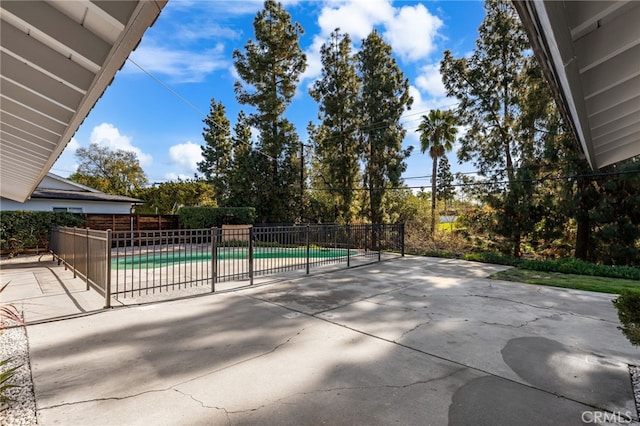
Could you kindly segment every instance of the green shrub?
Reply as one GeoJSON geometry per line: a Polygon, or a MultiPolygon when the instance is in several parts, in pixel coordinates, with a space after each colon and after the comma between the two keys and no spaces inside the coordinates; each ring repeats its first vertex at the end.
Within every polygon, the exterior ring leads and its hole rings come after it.
{"type": "Polygon", "coordinates": [[[28,211],[3,211],[0,217],[0,247],[4,250],[9,250],[12,255],[19,253],[22,249],[41,248],[48,248],[51,230],[56,227],[61,226],[82,226],[84,222],[84,218],[80,215],[70,213],[62,212],[28,211]]]}
{"type": "Polygon", "coordinates": [[[631,343],[636,346],[640,346],[640,292],[637,292],[629,290],[625,290],[612,302],[618,311],[618,316],[622,324],[619,328],[631,343]]]}
{"type": "Polygon", "coordinates": [[[462,258],[464,260],[474,261],[486,263],[490,263],[509,266],[519,266],[521,260],[519,259],[494,253],[486,252],[479,253],[468,253],[463,255],[462,258]]]}
{"type": "Polygon", "coordinates": [[[253,224],[256,216],[255,208],[249,207],[228,207],[224,208],[218,207],[184,207],[179,210],[179,220],[182,227],[186,229],[199,229],[215,227],[219,227],[225,224],[253,224]]]}
{"type": "Polygon", "coordinates": [[[640,280],[640,268],[621,266],[599,265],[583,261],[579,259],[571,258],[552,260],[537,260],[517,258],[491,253],[469,253],[462,256],[462,259],[517,267],[525,269],[543,272],[556,272],[568,274],[595,276],[635,280],[640,280]]]}

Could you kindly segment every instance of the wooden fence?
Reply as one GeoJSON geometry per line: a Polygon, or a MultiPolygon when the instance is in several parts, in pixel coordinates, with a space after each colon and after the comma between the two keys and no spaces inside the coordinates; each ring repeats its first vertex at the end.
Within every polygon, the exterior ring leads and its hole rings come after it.
{"type": "Polygon", "coordinates": [[[119,214],[86,214],[86,221],[85,226],[92,229],[104,231],[110,229],[113,231],[142,231],[180,229],[179,221],[177,215],[141,215],[119,214]]]}

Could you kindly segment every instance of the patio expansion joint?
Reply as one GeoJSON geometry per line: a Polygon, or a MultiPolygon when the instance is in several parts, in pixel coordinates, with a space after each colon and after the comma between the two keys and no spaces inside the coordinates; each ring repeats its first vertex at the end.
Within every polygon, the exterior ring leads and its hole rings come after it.
{"type": "MultiPolygon", "coordinates": [[[[262,300],[295,312],[299,312],[312,317],[318,317],[318,315],[337,310],[356,303],[363,302],[371,303],[376,304],[383,306],[394,306],[392,305],[386,305],[380,302],[376,302],[369,300],[376,297],[392,293],[416,285],[414,284],[408,284],[410,285],[399,287],[393,288],[376,293],[371,295],[367,295],[363,297],[349,301],[343,304],[339,305],[323,310],[312,313],[307,313],[293,309],[285,305],[280,304],[272,301],[262,300]]],[[[411,311],[405,309],[406,312],[411,311]]]]}

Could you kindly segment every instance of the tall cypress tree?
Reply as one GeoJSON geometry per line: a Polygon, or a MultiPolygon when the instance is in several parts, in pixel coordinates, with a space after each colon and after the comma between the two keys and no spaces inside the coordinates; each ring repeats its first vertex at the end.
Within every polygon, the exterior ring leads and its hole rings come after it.
{"type": "Polygon", "coordinates": [[[358,134],[358,129],[361,123],[357,108],[360,84],[357,74],[355,58],[351,51],[351,40],[348,34],[341,34],[337,28],[331,34],[329,39],[321,48],[322,73],[309,92],[313,99],[319,103],[318,117],[322,123],[317,127],[310,126],[310,134],[319,168],[323,169],[324,186],[330,188],[330,194],[334,200],[339,220],[350,222],[354,219],[355,188],[358,184],[360,176],[359,159],[363,151],[358,134]]]}
{"type": "Polygon", "coordinates": [[[255,183],[259,177],[256,175],[255,160],[255,156],[259,154],[253,149],[251,137],[251,130],[245,113],[241,110],[238,115],[236,123],[233,129],[232,144],[233,159],[230,172],[228,176],[229,196],[229,200],[228,205],[234,207],[243,207],[250,206],[255,207],[257,204],[255,183]]]}
{"type": "Polygon", "coordinates": [[[235,83],[235,90],[238,102],[252,106],[257,110],[249,115],[249,123],[257,128],[259,133],[256,147],[263,155],[255,157],[255,166],[258,171],[259,179],[256,183],[259,200],[256,210],[259,220],[266,222],[287,222],[295,220],[301,200],[299,192],[300,160],[300,142],[294,126],[283,116],[293,97],[301,74],[306,69],[306,58],[299,45],[299,36],[304,32],[300,24],[291,22],[291,17],[280,4],[272,0],[266,0],[263,9],[256,15],[253,24],[256,39],[247,41],[243,52],[235,50],[233,54],[235,68],[245,84],[239,81],[235,83]]]}
{"type": "Polygon", "coordinates": [[[452,185],[454,180],[453,174],[451,173],[450,164],[446,155],[441,157],[437,167],[437,181],[438,185],[436,194],[438,199],[444,201],[444,209],[447,215],[449,214],[449,201],[453,200],[455,193],[455,189],[452,185]]]}
{"type": "Polygon", "coordinates": [[[488,177],[495,185],[486,200],[500,213],[499,226],[495,231],[501,234],[509,241],[510,251],[515,256],[519,256],[522,237],[535,223],[531,201],[533,197],[536,157],[535,143],[537,135],[535,129],[541,110],[528,109],[531,116],[525,118],[525,110],[530,107],[532,93],[526,91],[528,74],[534,65],[525,54],[530,45],[513,5],[505,0],[486,0],[485,5],[486,15],[480,27],[475,50],[471,57],[454,58],[451,52],[447,50],[441,63],[441,71],[448,96],[456,96],[459,101],[457,113],[461,124],[467,127],[466,134],[460,139],[461,145],[458,155],[460,161],[471,161],[479,170],[480,175],[488,177]],[[506,188],[501,182],[506,176],[507,182],[506,188]]]}
{"type": "Polygon", "coordinates": [[[214,188],[217,201],[219,205],[225,205],[228,197],[228,175],[231,169],[232,149],[230,138],[230,123],[226,116],[225,108],[222,103],[212,99],[208,116],[203,121],[205,125],[202,135],[205,141],[205,145],[201,147],[203,160],[197,164],[198,170],[204,174],[205,178],[214,188]]]}
{"type": "Polygon", "coordinates": [[[368,190],[369,200],[369,219],[374,223],[380,223],[384,215],[383,206],[384,195],[388,188],[397,186],[402,182],[401,175],[406,169],[405,159],[409,156],[410,150],[402,150],[402,141],[406,133],[399,121],[405,109],[409,109],[413,101],[409,93],[409,84],[393,57],[391,48],[374,29],[363,42],[360,51],[357,55],[359,76],[361,80],[361,92],[358,110],[364,123],[361,128],[361,138],[364,149],[364,183],[368,190]]]}

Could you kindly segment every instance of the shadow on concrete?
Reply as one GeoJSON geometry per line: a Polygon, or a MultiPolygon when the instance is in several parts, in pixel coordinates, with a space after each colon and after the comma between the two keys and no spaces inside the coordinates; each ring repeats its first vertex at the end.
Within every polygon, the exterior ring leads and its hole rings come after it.
{"type": "Polygon", "coordinates": [[[596,406],[628,407],[630,390],[596,400],[587,395],[594,387],[626,387],[630,379],[616,374],[603,376],[606,356],[597,368],[574,367],[581,379],[574,384],[585,396],[577,395],[556,367],[570,364],[572,354],[591,352],[568,347],[556,340],[540,337],[552,326],[576,334],[591,347],[600,346],[604,354],[609,347],[625,352],[624,339],[608,336],[610,323],[566,313],[571,309],[569,301],[559,301],[552,291],[538,292],[534,287],[512,284],[507,287],[467,274],[456,279],[455,274],[428,275],[424,270],[428,259],[392,262],[278,283],[248,290],[144,306],[122,308],[88,317],[29,327],[33,375],[41,424],[90,422],[94,424],[141,424],[157,418],[165,424],[205,423],[254,424],[546,424],[580,424],[581,413],[596,406]],[[568,386],[573,393],[567,398],[565,392],[568,386]],[[602,335],[595,328],[605,326],[602,335]]]}

